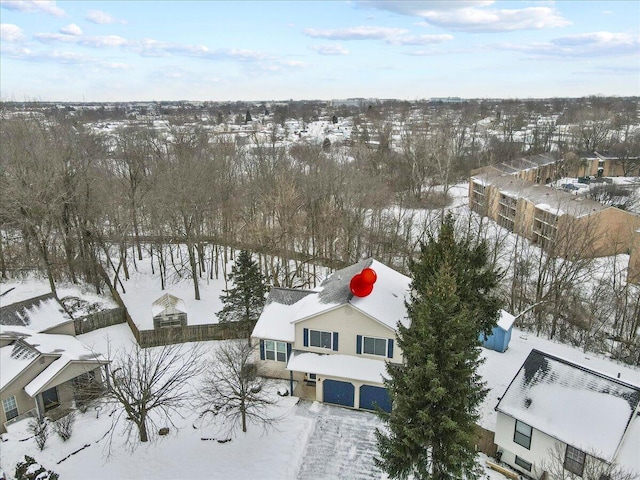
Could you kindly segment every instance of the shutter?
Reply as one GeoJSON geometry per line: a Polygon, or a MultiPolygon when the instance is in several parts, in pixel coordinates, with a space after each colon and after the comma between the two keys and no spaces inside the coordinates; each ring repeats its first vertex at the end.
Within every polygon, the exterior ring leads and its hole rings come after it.
{"type": "Polygon", "coordinates": [[[334,351],[338,351],[338,332],[333,332],[333,349],[334,351]]]}
{"type": "Polygon", "coordinates": [[[286,346],[287,344],[286,352],[287,350],[287,362],[290,359],[291,355],[292,347],[291,343],[287,343],[286,346]]]}
{"type": "Polygon", "coordinates": [[[309,345],[309,330],[308,328],[304,328],[303,331],[303,346],[308,347],[309,345]]]}
{"type": "Polygon", "coordinates": [[[265,360],[265,347],[264,340],[260,340],[260,358],[261,360],[265,360]]]}
{"type": "Polygon", "coordinates": [[[356,352],[357,354],[361,354],[362,352],[362,335],[357,335],[356,348],[356,352]]]}
{"type": "Polygon", "coordinates": [[[394,340],[392,339],[388,339],[388,350],[387,354],[388,358],[392,358],[393,356],[394,340]]]}

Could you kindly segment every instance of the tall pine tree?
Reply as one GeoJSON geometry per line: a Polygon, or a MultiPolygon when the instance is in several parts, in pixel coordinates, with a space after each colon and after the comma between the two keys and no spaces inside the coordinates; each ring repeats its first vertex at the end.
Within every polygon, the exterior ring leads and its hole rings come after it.
{"type": "Polygon", "coordinates": [[[247,331],[249,336],[264,307],[267,288],[264,276],[260,272],[258,264],[252,258],[250,253],[243,250],[237,256],[228,279],[233,286],[228,289],[223,290],[224,295],[220,296],[224,306],[217,314],[221,322],[245,321],[247,325],[247,331]]]}
{"type": "Polygon", "coordinates": [[[483,383],[476,370],[480,361],[479,334],[492,328],[497,319],[500,303],[494,292],[501,274],[488,268],[487,246],[467,236],[456,241],[453,217],[446,216],[437,239],[432,236],[422,245],[419,258],[411,262],[412,292],[407,306],[410,326],[398,325],[398,344],[403,353],[404,365],[387,364],[388,378],[385,382],[393,404],[391,413],[380,413],[387,426],[386,432],[377,432],[379,455],[375,462],[393,478],[442,479],[478,478],[474,444],[477,409],[486,394],[483,383]]]}

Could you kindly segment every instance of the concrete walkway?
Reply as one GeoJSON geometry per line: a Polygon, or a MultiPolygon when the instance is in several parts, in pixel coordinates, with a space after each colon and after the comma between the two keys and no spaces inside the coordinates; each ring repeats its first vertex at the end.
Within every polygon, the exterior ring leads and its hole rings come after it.
{"type": "Polygon", "coordinates": [[[376,414],[313,402],[301,401],[295,414],[315,420],[314,427],[308,439],[303,458],[303,462],[296,478],[303,480],[330,480],[334,479],[349,480],[361,479],[366,480],[382,478],[382,472],[374,464],[373,459],[377,452],[375,433],[376,428],[382,425],[376,414]]]}

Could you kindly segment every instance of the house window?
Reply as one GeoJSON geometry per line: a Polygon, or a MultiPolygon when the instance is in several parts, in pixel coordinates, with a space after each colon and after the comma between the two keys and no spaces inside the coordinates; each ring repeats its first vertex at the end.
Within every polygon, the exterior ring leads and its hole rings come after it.
{"type": "Polygon", "coordinates": [[[286,354],[287,346],[285,342],[281,342],[265,340],[265,356],[267,360],[274,360],[282,362],[286,362],[286,354]]]}
{"type": "Polygon", "coordinates": [[[581,477],[583,473],[586,454],[584,452],[569,445],[568,444],[565,453],[564,468],[569,471],[581,477]]]}
{"type": "Polygon", "coordinates": [[[532,432],[532,427],[517,420],[516,421],[514,436],[514,442],[528,449],[530,448],[532,432]]]}
{"type": "Polygon", "coordinates": [[[309,345],[313,347],[327,348],[330,349],[332,348],[332,332],[319,331],[313,330],[309,330],[309,345]]]}
{"type": "Polygon", "coordinates": [[[364,336],[363,339],[363,353],[366,354],[385,356],[387,356],[387,339],[368,337],[364,336]]]}
{"type": "Polygon", "coordinates": [[[46,390],[42,392],[42,397],[45,411],[47,411],[58,406],[59,402],[57,388],[53,386],[53,388],[46,390]]]}
{"type": "Polygon", "coordinates": [[[3,400],[2,401],[3,407],[7,421],[8,421],[18,416],[18,410],[16,401],[15,396],[12,396],[3,400]]]}
{"type": "Polygon", "coordinates": [[[531,471],[532,465],[532,463],[528,462],[521,458],[517,456],[515,458],[515,464],[528,471],[531,471]]]}

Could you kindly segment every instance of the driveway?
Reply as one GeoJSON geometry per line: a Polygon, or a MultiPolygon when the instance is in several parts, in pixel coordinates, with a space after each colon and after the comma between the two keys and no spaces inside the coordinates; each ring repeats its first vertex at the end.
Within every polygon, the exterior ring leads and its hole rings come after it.
{"type": "Polygon", "coordinates": [[[374,464],[373,458],[377,451],[375,432],[376,428],[382,425],[376,414],[334,406],[300,400],[296,414],[314,420],[314,427],[309,436],[303,457],[303,461],[297,479],[304,480],[339,479],[349,480],[356,479],[368,480],[376,478],[383,478],[383,473],[374,464]]]}

